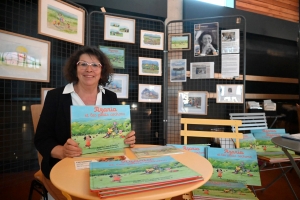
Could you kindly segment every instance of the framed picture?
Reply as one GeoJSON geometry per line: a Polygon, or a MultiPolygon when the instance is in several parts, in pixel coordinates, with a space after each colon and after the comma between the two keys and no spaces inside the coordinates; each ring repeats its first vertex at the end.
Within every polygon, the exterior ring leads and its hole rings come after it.
{"type": "Polygon", "coordinates": [[[151,58],[143,57],[139,57],[139,75],[154,76],[161,76],[162,74],[162,60],[158,58],[151,58]]]}
{"type": "Polygon", "coordinates": [[[109,85],[105,86],[105,88],[114,92],[117,94],[117,98],[128,98],[128,91],[129,79],[129,75],[127,74],[121,74],[113,73],[112,78],[112,80],[109,85]]]}
{"type": "Polygon", "coordinates": [[[188,114],[203,115],[207,115],[207,106],[208,92],[204,91],[179,91],[178,94],[178,114],[188,114]]]}
{"type": "Polygon", "coordinates": [[[190,63],[190,79],[203,79],[214,78],[214,62],[192,62],[194,63],[190,63]]]}
{"type": "Polygon", "coordinates": [[[41,104],[44,104],[45,99],[48,91],[53,89],[55,88],[41,88],[41,104]]]}
{"type": "Polygon", "coordinates": [[[140,43],[140,48],[153,49],[159,50],[163,50],[164,44],[164,33],[160,32],[149,31],[145,30],[141,30],[140,43]]]}
{"type": "Polygon", "coordinates": [[[218,56],[219,54],[219,24],[218,22],[214,22],[212,23],[194,24],[194,57],[211,56],[218,56]]]}
{"type": "Polygon", "coordinates": [[[135,19],[133,19],[118,17],[108,15],[104,15],[104,40],[115,41],[129,43],[135,43],[135,19]]]}
{"type": "Polygon", "coordinates": [[[115,47],[103,46],[99,46],[100,50],[109,58],[111,63],[112,63],[113,67],[114,68],[125,69],[125,48],[115,47]]]}
{"type": "Polygon", "coordinates": [[[43,40],[14,33],[2,30],[0,30],[0,78],[7,79],[44,82],[50,82],[50,42],[43,40]]]}
{"type": "Polygon", "coordinates": [[[186,82],[186,63],[187,63],[186,59],[171,59],[170,62],[170,82],[186,82]]]}
{"type": "Polygon", "coordinates": [[[170,51],[174,51],[178,50],[181,51],[186,50],[190,50],[191,48],[191,34],[189,33],[183,33],[181,34],[169,34],[168,37],[168,50],[170,51]]]}
{"type": "Polygon", "coordinates": [[[222,84],[217,84],[216,88],[217,94],[217,98],[216,102],[219,103],[243,103],[244,100],[243,95],[243,85],[241,84],[226,84],[220,85],[222,84]]]}
{"type": "Polygon", "coordinates": [[[138,102],[156,103],[160,103],[161,101],[161,85],[157,85],[143,84],[139,84],[138,93],[138,102]]]}
{"type": "Polygon", "coordinates": [[[38,33],[44,35],[66,41],[74,43],[81,45],[84,45],[85,21],[85,12],[84,10],[67,3],[63,1],[43,0],[39,0],[38,28],[38,33]]]}

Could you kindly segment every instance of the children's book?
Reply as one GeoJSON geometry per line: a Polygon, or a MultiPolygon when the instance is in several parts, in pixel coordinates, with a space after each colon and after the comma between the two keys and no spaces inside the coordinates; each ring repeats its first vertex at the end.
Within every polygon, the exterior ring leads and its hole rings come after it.
{"type": "Polygon", "coordinates": [[[124,148],[129,146],[124,144],[124,139],[131,130],[131,124],[130,109],[129,105],[121,105],[107,106],[103,105],[101,106],[71,106],[71,135],[72,139],[76,141],[82,149],[82,157],[92,157],[96,156],[104,157],[124,155],[124,148]]]}
{"type": "Polygon", "coordinates": [[[208,159],[212,165],[214,170],[212,176],[210,180],[212,181],[227,182],[238,182],[242,183],[246,185],[251,185],[260,186],[261,182],[258,163],[256,151],[251,149],[237,149],[215,148],[211,147],[207,149],[208,159]]]}
{"type": "Polygon", "coordinates": [[[244,184],[236,182],[225,182],[213,181],[209,181],[202,186],[192,191],[193,198],[194,200],[199,199],[218,199],[222,200],[226,199],[239,200],[257,200],[257,199],[252,191],[244,184]]]}
{"type": "Polygon", "coordinates": [[[281,134],[286,133],[285,129],[254,129],[256,130],[251,130],[251,134],[252,132],[253,134],[261,132],[268,133],[281,134]]]}
{"type": "MultiPolygon", "coordinates": [[[[246,133],[248,134],[243,134],[243,138],[239,140],[240,142],[240,148],[243,149],[255,149],[256,141],[256,140],[252,133],[246,133]]],[[[236,140],[237,139],[233,138],[234,142],[236,142],[236,140]]]]}
{"type": "Polygon", "coordinates": [[[90,190],[97,192],[102,191],[119,190],[123,188],[136,188],[136,186],[154,185],[159,183],[163,183],[168,184],[173,181],[184,180],[191,180],[198,179],[199,182],[204,178],[198,173],[192,170],[176,160],[170,156],[163,156],[161,157],[149,158],[134,160],[128,160],[105,162],[90,162],[90,190]]]}
{"type": "Polygon", "coordinates": [[[155,157],[169,155],[173,154],[177,154],[184,153],[184,151],[173,146],[156,146],[152,147],[136,148],[131,148],[131,150],[139,160],[141,158],[155,157]]]}
{"type": "Polygon", "coordinates": [[[205,157],[206,159],[206,149],[210,147],[209,146],[201,145],[183,145],[171,144],[167,144],[167,146],[172,146],[178,148],[176,149],[181,149],[193,152],[199,154],[199,155],[205,157]]]}

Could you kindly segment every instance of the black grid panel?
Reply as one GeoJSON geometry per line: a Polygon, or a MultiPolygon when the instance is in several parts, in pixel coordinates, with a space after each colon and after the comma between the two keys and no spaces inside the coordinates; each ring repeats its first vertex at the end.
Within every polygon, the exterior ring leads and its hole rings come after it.
{"type": "MultiPolygon", "coordinates": [[[[168,81],[168,120],[167,143],[171,143],[182,144],[182,139],[179,134],[182,127],[180,124],[180,117],[189,118],[197,118],[220,119],[229,119],[229,113],[238,112],[244,112],[245,104],[219,103],[216,102],[216,84],[245,84],[244,78],[245,72],[245,29],[245,19],[241,16],[231,16],[229,17],[220,17],[184,20],[180,21],[178,20],[169,22],[167,25],[167,34],[190,33],[191,35],[191,50],[183,51],[168,51],[168,63],[172,59],[187,59],[187,71],[190,71],[190,63],[195,62],[214,62],[214,68],[215,78],[211,79],[190,79],[188,76],[186,82],[176,83],[168,81]],[[219,78],[221,73],[221,30],[228,30],[230,29],[239,29],[240,35],[240,72],[239,70],[240,78],[232,79],[227,79],[219,78]],[[217,56],[194,57],[194,24],[213,23],[218,21],[219,25],[218,41],[219,45],[219,55],[217,56]],[[178,114],[177,108],[178,100],[178,91],[208,91],[207,111],[207,115],[178,114]],[[237,18],[239,18],[239,23],[237,23],[237,18]]],[[[225,131],[230,131],[230,127],[202,126],[195,125],[193,126],[189,126],[188,129],[197,130],[209,130],[213,128],[225,128],[225,131]]],[[[198,143],[209,142],[202,138],[189,138],[188,143],[193,144],[198,143]]]]}
{"type": "MultiPolygon", "coordinates": [[[[135,43],[128,43],[104,40],[104,16],[102,12],[94,12],[96,11],[90,13],[89,17],[90,21],[90,45],[95,46],[103,45],[104,46],[125,48],[125,69],[114,69],[114,73],[123,74],[129,74],[129,84],[128,99],[119,99],[120,103],[126,105],[130,105],[131,109],[132,129],[136,131],[137,143],[150,144],[163,144],[164,142],[162,122],[163,120],[163,103],[150,103],[138,102],[138,94],[142,91],[139,91],[139,84],[162,85],[161,101],[163,101],[163,76],[145,76],[139,75],[138,66],[139,68],[139,57],[161,58],[163,64],[163,51],[150,49],[140,48],[140,36],[141,30],[160,32],[164,32],[164,23],[159,20],[154,20],[150,19],[124,15],[117,15],[117,17],[129,18],[130,19],[135,19],[135,43]]],[[[108,15],[113,16],[113,14],[105,13],[108,15]]]]}

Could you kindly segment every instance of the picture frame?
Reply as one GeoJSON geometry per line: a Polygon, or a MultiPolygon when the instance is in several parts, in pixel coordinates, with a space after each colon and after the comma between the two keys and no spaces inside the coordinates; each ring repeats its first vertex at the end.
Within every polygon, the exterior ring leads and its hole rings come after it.
{"type": "Polygon", "coordinates": [[[41,104],[44,104],[45,99],[48,91],[49,91],[55,88],[41,88],[41,104]]]}
{"type": "Polygon", "coordinates": [[[85,31],[85,11],[82,9],[74,6],[63,1],[43,0],[39,0],[38,17],[38,34],[45,35],[51,37],[80,45],[84,45],[85,31]]]}
{"type": "Polygon", "coordinates": [[[207,79],[214,78],[214,62],[191,62],[190,65],[190,79],[207,79]]]}
{"type": "Polygon", "coordinates": [[[121,42],[128,43],[135,43],[135,19],[126,18],[113,16],[109,15],[104,15],[104,40],[121,42]]]}
{"type": "Polygon", "coordinates": [[[125,48],[117,47],[112,47],[99,45],[99,49],[109,58],[111,63],[112,63],[113,67],[114,68],[121,69],[125,69],[125,48]]]}
{"type": "Polygon", "coordinates": [[[103,88],[105,88],[116,93],[117,94],[117,98],[124,98],[124,99],[128,98],[129,79],[129,75],[127,74],[123,74],[113,73],[112,75],[112,79],[110,83],[103,88]]]}
{"type": "Polygon", "coordinates": [[[177,108],[178,114],[184,114],[203,115],[207,115],[207,110],[208,92],[206,91],[178,91],[178,104],[177,108]]]}
{"type": "Polygon", "coordinates": [[[156,103],[160,103],[161,101],[161,85],[143,84],[139,84],[138,89],[138,102],[156,103]]]}
{"type": "Polygon", "coordinates": [[[191,48],[191,33],[182,33],[180,34],[169,34],[168,37],[168,50],[171,51],[181,51],[190,50],[191,48]]]}
{"type": "Polygon", "coordinates": [[[162,74],[162,59],[158,58],[157,58],[139,57],[139,75],[152,76],[161,76],[162,74]]]}
{"type": "Polygon", "coordinates": [[[145,30],[141,30],[140,39],[140,48],[152,49],[159,50],[163,50],[164,48],[164,33],[162,32],[157,32],[145,30]]]}
{"type": "Polygon", "coordinates": [[[185,59],[171,59],[170,62],[170,82],[186,82],[187,78],[186,73],[187,64],[187,60],[185,59]]]}
{"type": "Polygon", "coordinates": [[[15,33],[2,30],[0,30],[0,78],[6,79],[19,80],[29,81],[46,82],[50,82],[50,54],[51,42],[31,37],[15,33]]]}
{"type": "Polygon", "coordinates": [[[243,84],[217,84],[216,87],[216,102],[219,103],[242,103],[244,102],[243,91],[244,91],[243,84]]]}

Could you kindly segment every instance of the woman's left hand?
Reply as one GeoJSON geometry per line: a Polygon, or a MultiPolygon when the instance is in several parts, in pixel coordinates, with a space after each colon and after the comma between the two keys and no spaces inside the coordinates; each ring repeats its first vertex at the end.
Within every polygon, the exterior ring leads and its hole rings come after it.
{"type": "Polygon", "coordinates": [[[136,137],[135,136],[135,131],[132,131],[128,134],[127,135],[124,141],[125,144],[129,144],[131,148],[132,147],[136,144],[135,143],[136,139],[135,141],[136,137]]]}

